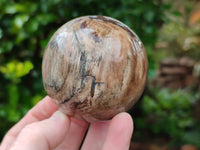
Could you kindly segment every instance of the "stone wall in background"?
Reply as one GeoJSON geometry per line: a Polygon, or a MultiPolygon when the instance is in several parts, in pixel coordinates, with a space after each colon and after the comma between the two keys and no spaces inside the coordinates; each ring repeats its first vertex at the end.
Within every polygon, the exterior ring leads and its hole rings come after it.
{"type": "Polygon", "coordinates": [[[198,87],[200,84],[200,79],[198,71],[199,67],[197,62],[196,62],[192,59],[187,57],[183,57],[179,59],[173,58],[167,58],[162,61],[159,65],[160,65],[158,70],[157,71],[157,75],[155,79],[153,79],[152,84],[157,86],[173,88],[173,89],[189,87],[198,87]]]}

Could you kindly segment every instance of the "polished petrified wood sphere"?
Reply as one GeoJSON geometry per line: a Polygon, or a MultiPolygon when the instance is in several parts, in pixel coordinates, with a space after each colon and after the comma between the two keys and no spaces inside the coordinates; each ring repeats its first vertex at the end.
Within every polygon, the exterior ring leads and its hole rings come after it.
{"type": "Polygon", "coordinates": [[[148,70],[145,50],[143,45],[139,38],[132,30],[122,23],[109,17],[99,16],[85,16],[73,20],[65,24],[56,31],[47,45],[43,60],[42,70],[44,86],[47,93],[59,106],[61,110],[70,116],[90,122],[110,119],[115,115],[120,112],[126,111],[132,107],[142,94],[145,84],[148,70]]]}

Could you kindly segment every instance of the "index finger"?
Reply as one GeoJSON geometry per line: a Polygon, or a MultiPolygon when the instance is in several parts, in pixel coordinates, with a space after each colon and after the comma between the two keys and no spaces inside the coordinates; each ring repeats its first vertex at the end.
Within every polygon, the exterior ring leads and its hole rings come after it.
{"type": "Polygon", "coordinates": [[[13,142],[22,129],[27,125],[31,123],[43,120],[49,118],[58,108],[56,104],[51,101],[53,100],[49,99],[51,98],[47,96],[43,99],[28,112],[17,124],[10,129],[2,141],[3,145],[1,145],[1,147],[3,150],[7,150],[9,145],[13,142]]]}

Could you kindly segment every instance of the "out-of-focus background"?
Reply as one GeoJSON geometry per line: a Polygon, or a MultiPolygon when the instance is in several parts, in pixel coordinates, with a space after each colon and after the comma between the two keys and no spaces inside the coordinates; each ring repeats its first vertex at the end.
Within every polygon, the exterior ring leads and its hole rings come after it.
{"type": "Polygon", "coordinates": [[[15,124],[27,111],[46,95],[42,84],[41,67],[43,53],[49,39],[58,27],[70,20],[76,17],[87,15],[103,15],[113,17],[123,22],[136,32],[143,42],[145,46],[149,61],[149,72],[147,85],[143,96],[130,112],[133,117],[135,125],[135,129],[130,149],[139,150],[194,150],[200,148],[200,0],[106,0],[39,0],[35,1],[27,0],[0,0],[0,141],[9,128],[15,124]]]}

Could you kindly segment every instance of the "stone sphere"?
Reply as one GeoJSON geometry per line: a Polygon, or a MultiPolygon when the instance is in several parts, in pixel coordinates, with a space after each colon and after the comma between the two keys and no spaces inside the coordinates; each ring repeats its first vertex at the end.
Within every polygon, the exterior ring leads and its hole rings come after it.
{"type": "Polygon", "coordinates": [[[148,69],[147,59],[144,47],[141,41],[138,37],[129,27],[117,20],[109,17],[101,16],[86,16],[74,19],[61,26],[54,34],[47,45],[43,59],[42,70],[44,87],[47,93],[63,112],[72,117],[90,122],[105,120],[110,119],[117,114],[128,110],[132,107],[142,94],[145,86],[148,69]]]}

